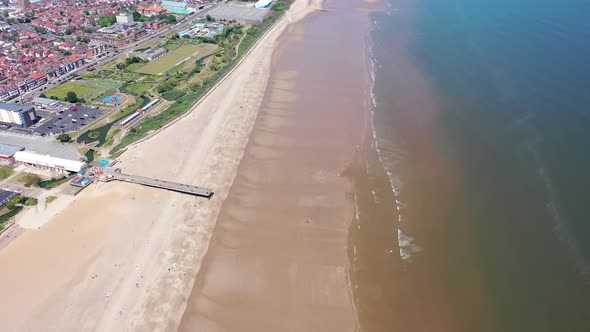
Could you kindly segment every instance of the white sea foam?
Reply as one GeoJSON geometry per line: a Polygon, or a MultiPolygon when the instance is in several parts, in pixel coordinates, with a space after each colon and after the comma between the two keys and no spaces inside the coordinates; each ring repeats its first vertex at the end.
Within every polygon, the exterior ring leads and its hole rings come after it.
{"type": "Polygon", "coordinates": [[[379,202],[376,191],[373,189],[370,191],[372,192],[373,200],[376,204],[377,203],[379,202]]]}
{"type": "MultiPolygon", "coordinates": [[[[397,237],[400,257],[404,263],[404,267],[411,262],[413,255],[422,249],[414,243],[414,238],[403,233],[401,229],[402,221],[401,209],[408,206],[399,199],[402,192],[403,184],[400,176],[396,175],[396,168],[404,157],[404,151],[400,146],[394,143],[378,137],[375,122],[375,111],[378,104],[378,100],[375,94],[375,79],[376,69],[379,65],[375,58],[372,46],[369,49],[370,57],[371,85],[370,94],[372,103],[371,116],[372,136],[373,140],[372,144],[376,151],[379,162],[386,172],[390,186],[395,198],[394,205],[398,213],[397,228],[398,232],[397,237]]],[[[375,191],[373,190],[374,199],[376,200],[375,191]]],[[[367,164],[367,173],[370,167],[367,164]]],[[[394,252],[390,249],[389,253],[394,252]]]]}
{"type": "Polygon", "coordinates": [[[546,209],[554,222],[554,229],[561,243],[563,243],[567,248],[570,255],[587,284],[590,284],[590,266],[586,260],[582,252],[579,248],[579,245],[569,229],[565,220],[559,209],[556,191],[548,170],[542,162],[541,156],[535,146],[540,141],[538,140],[527,146],[534,160],[538,167],[538,172],[543,182],[547,199],[546,209]]]}
{"type": "Polygon", "coordinates": [[[354,196],[355,218],[356,224],[357,225],[357,229],[360,230],[360,212],[358,204],[358,197],[356,193],[355,192],[354,196]]]}
{"type": "Polygon", "coordinates": [[[400,254],[401,259],[405,262],[412,262],[413,254],[421,251],[422,249],[418,245],[414,244],[414,238],[410,236],[403,233],[401,229],[398,229],[398,242],[400,254]]]}

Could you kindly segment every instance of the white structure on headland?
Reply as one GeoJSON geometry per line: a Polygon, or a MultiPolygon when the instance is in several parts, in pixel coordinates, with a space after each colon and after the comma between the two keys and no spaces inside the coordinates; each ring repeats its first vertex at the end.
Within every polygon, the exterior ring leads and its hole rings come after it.
{"type": "Polygon", "coordinates": [[[30,166],[55,172],[66,174],[72,172],[76,173],[82,171],[87,165],[83,162],[43,155],[25,151],[17,151],[14,155],[15,164],[20,165],[30,166]]]}

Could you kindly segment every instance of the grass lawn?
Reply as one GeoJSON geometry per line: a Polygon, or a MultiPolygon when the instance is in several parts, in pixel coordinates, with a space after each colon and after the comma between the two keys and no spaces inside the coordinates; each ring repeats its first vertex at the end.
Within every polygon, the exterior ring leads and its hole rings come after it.
{"type": "Polygon", "coordinates": [[[13,174],[13,169],[7,166],[1,166],[0,169],[0,180],[3,180],[9,177],[13,174]]]}
{"type": "Polygon", "coordinates": [[[78,98],[83,98],[88,102],[93,100],[102,95],[115,90],[120,84],[120,82],[108,80],[95,79],[87,81],[73,81],[66,82],[45,93],[47,97],[54,96],[63,101],[69,91],[75,92],[78,98]]]}
{"type": "Polygon", "coordinates": [[[147,64],[136,70],[139,71],[137,72],[155,75],[162,73],[164,73],[172,68],[177,66],[186,59],[190,57],[199,58],[209,55],[216,49],[216,45],[210,44],[201,44],[197,45],[184,45],[168,53],[162,57],[147,64]]]}
{"type": "Polygon", "coordinates": [[[36,185],[41,181],[43,180],[40,176],[35,174],[23,172],[24,173],[19,174],[15,179],[16,183],[23,185],[26,187],[30,187],[36,185]]]}
{"type": "Polygon", "coordinates": [[[140,95],[147,91],[149,89],[155,84],[153,83],[137,83],[135,84],[130,84],[125,86],[124,89],[125,91],[134,95],[140,95]]]}

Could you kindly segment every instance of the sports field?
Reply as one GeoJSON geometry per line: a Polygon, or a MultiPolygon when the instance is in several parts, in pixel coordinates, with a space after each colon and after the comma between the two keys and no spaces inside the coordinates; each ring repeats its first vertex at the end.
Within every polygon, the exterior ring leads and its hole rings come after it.
{"type": "Polygon", "coordinates": [[[115,90],[120,84],[120,83],[116,81],[95,79],[87,81],[68,81],[52,89],[45,93],[48,98],[54,96],[63,101],[69,91],[75,92],[78,98],[84,98],[87,102],[91,101],[104,94],[115,90]]]}
{"type": "Polygon", "coordinates": [[[162,74],[191,58],[198,59],[211,54],[215,49],[217,45],[209,44],[201,44],[197,45],[184,45],[168,53],[162,57],[151,62],[137,69],[136,71],[142,73],[154,75],[162,74]]]}

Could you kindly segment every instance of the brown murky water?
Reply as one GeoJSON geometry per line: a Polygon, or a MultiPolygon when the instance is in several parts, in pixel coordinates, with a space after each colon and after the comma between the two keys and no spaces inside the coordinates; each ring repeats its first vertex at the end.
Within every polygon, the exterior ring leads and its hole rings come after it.
{"type": "Polygon", "coordinates": [[[282,37],[274,58],[270,84],[234,184],[221,212],[210,246],[198,275],[180,326],[180,331],[352,331],[358,327],[349,287],[349,262],[347,252],[348,229],[353,213],[350,182],[340,174],[349,164],[365,136],[367,127],[368,73],[366,65],[366,35],[367,13],[351,10],[350,4],[340,5],[330,12],[318,12],[291,26],[282,37]]]}

